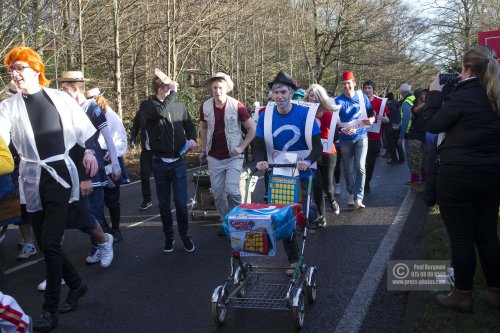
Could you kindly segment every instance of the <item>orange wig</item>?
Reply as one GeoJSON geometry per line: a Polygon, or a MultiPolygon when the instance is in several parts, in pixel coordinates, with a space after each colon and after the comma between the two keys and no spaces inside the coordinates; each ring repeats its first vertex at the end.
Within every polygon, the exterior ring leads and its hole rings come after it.
{"type": "Polygon", "coordinates": [[[49,85],[50,81],[44,76],[45,67],[42,60],[41,56],[35,51],[28,47],[16,47],[7,54],[4,59],[4,65],[8,67],[13,63],[17,61],[22,61],[27,63],[31,68],[40,73],[39,78],[39,83],[41,86],[45,86],[49,85]]]}

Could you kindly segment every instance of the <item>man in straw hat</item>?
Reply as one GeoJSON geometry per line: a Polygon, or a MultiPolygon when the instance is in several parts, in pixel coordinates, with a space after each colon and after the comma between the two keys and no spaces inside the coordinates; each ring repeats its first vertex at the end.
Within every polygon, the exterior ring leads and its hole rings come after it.
{"type": "MultiPolygon", "coordinates": [[[[211,183],[211,187],[214,193],[215,205],[223,221],[228,212],[241,203],[241,194],[239,186],[243,162],[243,153],[245,149],[252,141],[255,135],[255,124],[248,111],[242,103],[227,94],[233,90],[234,84],[230,77],[226,73],[218,72],[206,80],[206,85],[213,96],[200,106],[200,129],[201,147],[200,160],[208,163],[209,174],[211,183]],[[248,130],[243,140],[242,136],[241,124],[248,130]]],[[[225,235],[220,229],[219,235],[225,235]]]]}
{"type": "Polygon", "coordinates": [[[187,187],[186,162],[183,156],[187,150],[196,147],[196,132],[194,124],[183,103],[177,100],[178,83],[173,81],[159,69],[154,69],[155,75],[152,80],[152,89],[155,94],[141,103],[140,109],[146,123],[146,131],[149,138],[149,145],[153,154],[153,171],[160,208],[160,213],[165,237],[164,252],[169,253],[174,251],[174,240],[173,219],[171,209],[171,191],[173,196],[176,212],[178,232],[186,252],[191,252],[195,251],[195,246],[188,232],[187,187]]]}
{"type": "Polygon", "coordinates": [[[20,166],[20,202],[25,203],[37,242],[45,257],[47,284],[41,316],[34,322],[34,330],[49,331],[57,326],[61,279],[64,278],[70,289],[66,301],[61,310],[73,307],[86,292],[87,288],[70,262],[63,252],[61,246],[68,204],[79,199],[79,181],[77,169],[69,154],[69,150],[76,144],[86,148],[83,159],[83,165],[90,176],[97,172],[97,161],[90,150],[92,146],[88,143],[96,131],[91,123],[79,106],[67,94],[45,87],[49,82],[44,75],[44,65],[39,54],[27,47],[18,47],[11,50],[4,58],[4,64],[16,85],[18,93],[0,103],[0,135],[8,142],[11,134],[13,143],[22,158],[20,166]]]}
{"type": "Polygon", "coordinates": [[[348,193],[348,206],[357,209],[366,207],[362,202],[364,195],[364,190],[366,175],[365,168],[368,146],[367,127],[371,125],[375,120],[372,108],[367,96],[360,90],[355,90],[356,82],[353,72],[344,72],[342,76],[343,88],[343,93],[335,99],[336,104],[341,106],[339,116],[341,123],[341,131],[339,138],[341,144],[342,158],[344,166],[344,172],[348,193]]]}

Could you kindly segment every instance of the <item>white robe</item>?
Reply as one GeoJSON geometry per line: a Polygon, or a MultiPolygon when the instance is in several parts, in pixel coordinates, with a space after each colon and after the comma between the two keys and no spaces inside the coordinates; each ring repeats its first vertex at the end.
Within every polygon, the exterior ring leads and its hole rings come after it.
{"type": "Polygon", "coordinates": [[[85,143],[96,131],[94,127],[83,110],[67,93],[48,88],[43,88],[55,106],[59,114],[62,125],[65,148],[64,154],[54,156],[41,161],[37,148],[33,131],[22,95],[17,93],[0,103],[0,134],[6,142],[12,141],[21,158],[19,173],[19,187],[21,203],[25,203],[28,212],[35,212],[43,209],[40,198],[39,187],[41,168],[49,172],[53,178],[64,187],[72,189],[69,202],[79,201],[79,181],[77,169],[74,163],[69,157],[69,151],[76,143],[83,147],[85,143]],[[71,184],[69,184],[57,174],[55,170],[46,164],[51,161],[64,160],[71,176],[71,184]]]}

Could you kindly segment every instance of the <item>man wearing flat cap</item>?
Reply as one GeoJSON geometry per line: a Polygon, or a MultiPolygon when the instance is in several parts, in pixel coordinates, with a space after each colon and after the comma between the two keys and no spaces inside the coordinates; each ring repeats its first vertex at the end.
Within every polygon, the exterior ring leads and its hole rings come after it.
{"type": "Polygon", "coordinates": [[[229,76],[221,72],[216,72],[206,82],[207,88],[211,90],[212,97],[203,103],[200,108],[200,127],[201,149],[200,158],[202,162],[207,161],[212,189],[214,193],[215,204],[222,221],[230,210],[241,203],[241,194],[239,186],[243,162],[243,154],[245,149],[251,142],[255,135],[255,124],[248,111],[241,102],[227,95],[233,88],[233,82],[229,76]],[[248,130],[243,140],[242,135],[241,124],[248,130]]]}
{"type": "Polygon", "coordinates": [[[342,76],[343,88],[343,93],[335,99],[336,104],[340,105],[339,117],[341,122],[341,132],[339,135],[339,140],[341,144],[342,158],[347,189],[349,194],[348,201],[348,206],[358,209],[366,207],[362,202],[364,195],[364,189],[366,176],[365,167],[368,148],[367,126],[369,126],[375,121],[374,114],[368,97],[359,90],[355,90],[356,82],[353,72],[344,72],[342,76]]]}
{"type": "Polygon", "coordinates": [[[173,81],[159,69],[154,70],[155,75],[152,80],[152,88],[154,95],[141,103],[140,109],[145,121],[146,129],[149,140],[149,145],[153,155],[153,171],[160,208],[160,212],[165,238],[164,253],[170,253],[174,251],[174,238],[173,221],[171,209],[171,191],[173,196],[176,212],[178,232],[186,252],[191,252],[195,251],[195,246],[188,233],[187,186],[187,174],[184,153],[189,149],[196,147],[196,132],[195,127],[183,103],[177,100],[178,83],[173,81]]]}
{"type": "MultiPolygon", "coordinates": [[[[259,118],[255,141],[255,150],[256,168],[260,170],[268,170],[268,163],[279,163],[279,156],[286,152],[290,155],[294,154],[297,159],[297,170],[303,171],[310,167],[314,170],[316,166],[316,162],[321,156],[323,150],[320,136],[321,132],[315,118],[316,113],[301,105],[291,103],[293,94],[298,89],[289,73],[280,71],[274,80],[268,84],[272,91],[276,105],[269,105],[259,118]]],[[[283,244],[292,269],[294,267],[299,255],[295,234],[294,232],[291,237],[284,239],[283,244]]],[[[305,211],[306,199],[302,198],[303,211],[305,211]]],[[[311,220],[315,220],[310,213],[311,220]]],[[[303,194],[307,193],[304,189],[303,194]]],[[[317,212],[315,208],[313,213],[317,212]]]]}

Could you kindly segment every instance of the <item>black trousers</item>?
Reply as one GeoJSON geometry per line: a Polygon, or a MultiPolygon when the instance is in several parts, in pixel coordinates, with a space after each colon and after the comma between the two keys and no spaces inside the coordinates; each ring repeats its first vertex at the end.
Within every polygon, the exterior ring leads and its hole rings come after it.
{"type": "Polygon", "coordinates": [[[451,243],[452,259],[456,280],[455,284],[457,288],[464,290],[471,290],[476,266],[476,247],[478,252],[486,281],[489,287],[500,288],[500,245],[497,233],[500,196],[500,166],[471,166],[449,165],[440,165],[437,180],[437,196],[441,215],[449,235],[451,243]]]}
{"type": "Polygon", "coordinates": [[[142,196],[144,201],[150,202],[152,197],[151,195],[150,178],[152,173],[153,159],[153,153],[149,150],[142,148],[140,156],[140,172],[141,182],[142,196]]]}
{"type": "Polygon", "coordinates": [[[314,201],[316,205],[320,215],[324,217],[326,216],[325,209],[325,202],[324,198],[323,193],[325,193],[329,202],[335,201],[334,188],[333,184],[334,178],[334,173],[336,166],[337,158],[337,154],[332,154],[328,155],[322,155],[321,159],[318,163],[317,174],[313,181],[313,193],[314,201]]]}
{"type": "MultiPolygon", "coordinates": [[[[35,212],[29,212],[28,216],[33,228],[36,240],[39,247],[45,256],[47,284],[45,294],[45,300],[43,304],[43,311],[54,313],[58,310],[61,280],[63,277],[70,289],[74,289],[79,288],[81,284],[81,279],[73,266],[63,252],[61,243],[66,221],[68,207],[71,189],[66,189],[55,181],[49,173],[42,169],[40,180],[39,189],[43,210],[35,212]]],[[[62,160],[51,164],[60,176],[70,183],[69,173],[65,164],[62,160]]]]}
{"type": "Polygon", "coordinates": [[[381,144],[380,140],[368,140],[368,149],[366,159],[366,173],[365,186],[370,184],[372,177],[376,160],[378,155],[380,152],[381,148],[381,144]]]}
{"type": "Polygon", "coordinates": [[[313,180],[313,184],[312,193],[314,201],[317,207],[320,216],[325,216],[325,203],[323,193],[323,189],[322,174],[318,164],[318,168],[316,171],[316,176],[313,180]]]}
{"type": "Polygon", "coordinates": [[[340,183],[340,177],[342,156],[340,144],[339,146],[336,146],[336,152],[337,150],[335,168],[334,175],[335,183],[338,184],[340,183]]]}
{"type": "Polygon", "coordinates": [[[398,144],[398,141],[400,132],[399,130],[395,130],[389,129],[388,132],[388,147],[389,153],[393,162],[401,162],[405,161],[404,152],[402,145],[398,144]]]}

